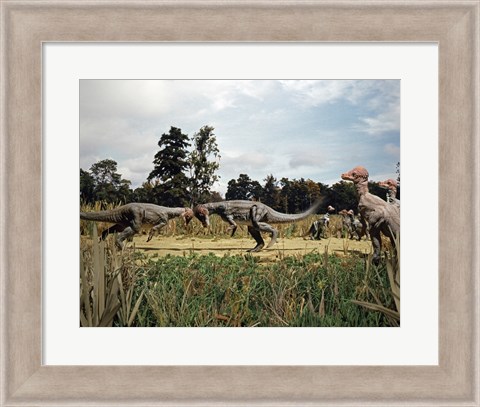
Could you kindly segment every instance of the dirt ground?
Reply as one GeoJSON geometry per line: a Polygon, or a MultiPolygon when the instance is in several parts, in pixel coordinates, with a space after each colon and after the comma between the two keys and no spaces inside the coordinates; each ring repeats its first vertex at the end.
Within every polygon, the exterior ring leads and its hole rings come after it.
{"type": "MultiPolygon", "coordinates": [[[[167,254],[184,256],[193,253],[204,254],[213,253],[219,256],[227,254],[233,255],[238,254],[246,254],[247,250],[255,247],[255,241],[250,238],[223,238],[180,236],[169,237],[165,236],[158,236],[153,238],[150,242],[146,242],[146,236],[142,235],[136,235],[133,241],[136,249],[154,257],[163,256],[167,254]]],[[[267,261],[295,254],[304,254],[316,251],[323,254],[327,245],[329,253],[335,253],[341,255],[345,254],[345,245],[347,245],[347,253],[355,252],[368,253],[371,251],[371,242],[364,240],[360,241],[339,239],[334,237],[320,240],[308,240],[297,237],[291,238],[279,238],[276,244],[270,248],[252,254],[267,261]]],[[[269,241],[269,237],[264,237],[267,245],[269,241]]],[[[132,245],[131,241],[128,245],[132,245]]]]}

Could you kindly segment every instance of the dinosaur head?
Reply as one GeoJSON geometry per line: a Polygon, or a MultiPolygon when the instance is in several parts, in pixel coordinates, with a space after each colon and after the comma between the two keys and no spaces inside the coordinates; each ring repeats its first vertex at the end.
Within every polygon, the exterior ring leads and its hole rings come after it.
{"type": "Polygon", "coordinates": [[[397,189],[397,181],[396,181],[392,179],[388,179],[388,180],[380,182],[379,183],[378,185],[383,188],[386,189],[393,191],[396,191],[397,189]]]}
{"type": "Polygon", "coordinates": [[[185,221],[185,225],[187,226],[194,217],[194,213],[192,209],[189,208],[185,208],[185,212],[181,215],[185,221]]]}
{"type": "Polygon", "coordinates": [[[350,210],[348,210],[347,214],[353,216],[354,216],[354,212],[351,208],[350,210]]]}
{"type": "Polygon", "coordinates": [[[337,213],[344,216],[349,214],[348,213],[346,209],[342,209],[342,210],[337,213]]]}
{"type": "Polygon", "coordinates": [[[330,212],[334,212],[335,210],[335,208],[330,205],[327,207],[327,211],[330,212]]]}
{"type": "Polygon", "coordinates": [[[207,208],[203,205],[197,205],[193,210],[194,216],[201,222],[204,227],[208,227],[209,225],[209,212],[207,208]]]}
{"type": "Polygon", "coordinates": [[[344,180],[353,181],[354,183],[365,182],[363,181],[368,181],[369,174],[365,167],[360,166],[358,166],[347,172],[342,174],[341,177],[344,180]]]}

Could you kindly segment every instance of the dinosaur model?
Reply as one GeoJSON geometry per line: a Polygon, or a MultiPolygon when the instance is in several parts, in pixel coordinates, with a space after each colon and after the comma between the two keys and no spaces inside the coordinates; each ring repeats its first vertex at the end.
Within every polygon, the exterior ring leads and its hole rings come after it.
{"type": "Polygon", "coordinates": [[[359,198],[359,202],[358,206],[361,216],[367,221],[370,235],[374,251],[372,260],[374,264],[378,264],[380,260],[381,244],[381,233],[390,238],[392,244],[395,248],[395,235],[400,234],[400,212],[399,207],[389,204],[377,196],[370,193],[368,189],[368,172],[363,166],[358,166],[340,176],[344,180],[353,181],[359,198]]]}
{"type": "Polygon", "coordinates": [[[378,185],[383,188],[387,190],[387,202],[395,205],[400,206],[400,200],[396,199],[397,189],[397,181],[396,181],[392,179],[388,179],[388,180],[380,182],[379,183],[378,185]]]}
{"type": "Polygon", "coordinates": [[[360,241],[362,236],[367,235],[368,238],[367,229],[367,222],[362,223],[362,221],[356,218],[353,210],[348,210],[344,209],[338,212],[342,217],[342,222],[343,230],[348,232],[350,240],[355,237],[360,241]]]}
{"type": "Polygon", "coordinates": [[[335,208],[329,205],[327,208],[327,213],[318,219],[313,222],[309,230],[308,234],[311,240],[319,240],[323,237],[325,237],[325,232],[328,228],[330,222],[329,213],[335,211],[335,208]]]}
{"type": "Polygon", "coordinates": [[[360,220],[356,217],[355,216],[354,212],[351,208],[347,213],[350,217],[353,234],[357,236],[357,240],[359,240],[359,242],[364,235],[367,239],[369,238],[368,233],[368,226],[366,221],[361,217],[360,216],[360,220]]]}
{"type": "Polygon", "coordinates": [[[342,216],[342,234],[346,231],[348,234],[350,239],[352,239],[354,235],[353,223],[353,219],[350,215],[350,211],[345,210],[347,209],[343,209],[337,213],[342,216]]]}
{"type": "Polygon", "coordinates": [[[226,222],[230,224],[232,229],[231,236],[233,236],[239,224],[247,224],[249,234],[255,239],[257,245],[253,248],[247,251],[252,252],[258,252],[264,247],[265,243],[260,232],[267,232],[271,234],[271,239],[267,247],[268,248],[275,244],[278,236],[278,231],[269,224],[284,223],[299,221],[315,213],[321,204],[319,200],[305,212],[298,214],[286,214],[278,212],[260,202],[241,200],[233,200],[197,205],[194,209],[194,214],[200,221],[204,227],[209,227],[209,216],[212,214],[217,214],[226,222]]]}
{"type": "Polygon", "coordinates": [[[147,242],[151,240],[155,233],[167,224],[169,219],[177,217],[182,217],[185,221],[186,226],[193,218],[193,211],[189,208],[172,208],[160,206],[149,203],[130,203],[114,209],[96,212],[80,212],[80,218],[85,220],[106,222],[115,224],[102,232],[102,240],[110,233],[117,232],[116,245],[119,249],[123,249],[123,241],[140,232],[142,225],[147,224],[153,225],[148,236],[147,242]]]}

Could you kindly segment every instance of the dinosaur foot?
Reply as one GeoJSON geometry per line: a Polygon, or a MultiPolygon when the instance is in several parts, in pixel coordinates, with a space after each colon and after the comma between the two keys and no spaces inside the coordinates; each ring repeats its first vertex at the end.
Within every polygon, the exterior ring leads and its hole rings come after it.
{"type": "Polygon", "coordinates": [[[276,239],[271,239],[266,248],[270,248],[271,247],[276,243],[276,239]]]}
{"type": "Polygon", "coordinates": [[[264,246],[263,242],[262,244],[256,244],[258,245],[253,248],[248,250],[246,251],[248,252],[257,252],[261,250],[264,246]]]}
{"type": "Polygon", "coordinates": [[[227,228],[231,230],[231,235],[229,236],[233,237],[237,229],[237,226],[230,226],[232,227],[227,228]]]}

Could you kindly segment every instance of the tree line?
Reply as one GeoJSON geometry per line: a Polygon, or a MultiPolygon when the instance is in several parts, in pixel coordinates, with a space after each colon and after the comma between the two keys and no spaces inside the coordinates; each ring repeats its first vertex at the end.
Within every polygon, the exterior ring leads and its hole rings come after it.
{"type": "MultiPolygon", "coordinates": [[[[153,168],[142,186],[132,190],[130,181],[122,178],[121,174],[117,173],[117,162],[112,159],[104,159],[92,165],[88,172],[80,168],[80,203],[92,204],[96,202],[121,204],[131,202],[145,202],[172,207],[191,207],[196,204],[224,200],[218,192],[211,190],[214,183],[219,180],[218,172],[220,157],[213,126],[204,126],[190,137],[178,128],[172,126],[168,133],[162,134],[158,143],[159,149],[153,160],[153,168]]],[[[323,213],[330,204],[338,211],[344,209],[356,209],[358,202],[353,183],[339,181],[331,186],[308,179],[291,179],[284,177],[278,180],[273,174],[268,174],[262,183],[252,179],[246,174],[240,173],[237,179],[233,179],[228,182],[225,200],[244,199],[257,199],[276,210],[286,213],[297,213],[305,210],[319,198],[324,198],[319,211],[323,213]]],[[[374,182],[369,182],[370,192],[386,200],[386,192],[374,182]]],[[[396,163],[397,181],[400,181],[400,163],[396,163]]],[[[396,195],[399,199],[400,187],[396,195]]]]}

